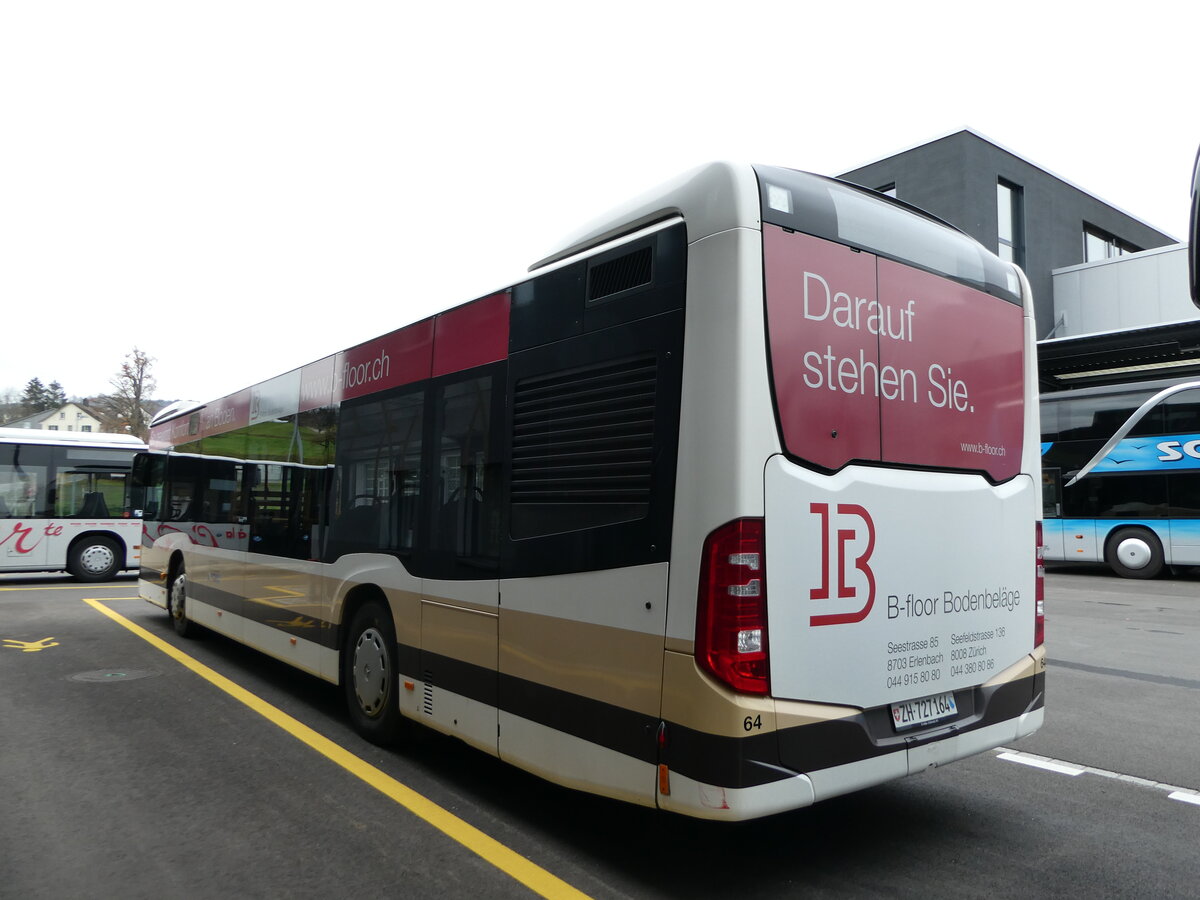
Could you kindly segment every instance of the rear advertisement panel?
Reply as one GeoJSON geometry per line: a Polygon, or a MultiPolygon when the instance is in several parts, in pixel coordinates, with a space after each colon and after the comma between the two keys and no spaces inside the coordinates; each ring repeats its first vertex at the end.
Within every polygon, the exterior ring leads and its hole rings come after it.
{"type": "Polygon", "coordinates": [[[772,694],[778,697],[869,707],[936,695],[986,682],[1033,650],[1034,633],[1035,550],[1034,513],[1039,498],[1032,479],[1024,475],[996,488],[974,476],[851,466],[833,476],[822,476],[775,456],[768,464],[766,478],[767,591],[772,694]]]}

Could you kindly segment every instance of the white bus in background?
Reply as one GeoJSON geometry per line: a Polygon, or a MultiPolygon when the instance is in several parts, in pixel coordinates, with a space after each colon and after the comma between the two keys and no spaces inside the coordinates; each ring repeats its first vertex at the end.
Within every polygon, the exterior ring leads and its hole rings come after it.
{"type": "Polygon", "coordinates": [[[790,169],[711,164],[619,209],[502,290],[204,405],[157,418],[137,470],[148,521],[139,592],[168,611],[181,635],[203,625],[343,687],[352,724],[373,741],[392,742],[411,719],[566,786],[699,817],[742,820],[795,808],[1004,745],[1036,730],[1043,720],[1045,663],[1038,499],[1038,429],[1032,301],[1022,273],[949,225],[872,191],[790,169]]]}
{"type": "Polygon", "coordinates": [[[68,571],[81,581],[100,581],[140,564],[141,522],[126,506],[126,484],[135,454],[147,447],[140,439],[124,434],[68,432],[0,427],[0,572],[68,571]]]}

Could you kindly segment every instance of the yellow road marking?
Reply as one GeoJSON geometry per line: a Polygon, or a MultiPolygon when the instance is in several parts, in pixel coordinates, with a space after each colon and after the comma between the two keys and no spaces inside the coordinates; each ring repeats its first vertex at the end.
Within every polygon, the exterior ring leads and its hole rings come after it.
{"type": "Polygon", "coordinates": [[[86,603],[253,710],[347,771],[374,788],[541,896],[549,898],[576,898],[587,900],[587,895],[538,866],[516,852],[345,749],[227,678],[94,599],[83,599],[86,603]]]}
{"type": "Polygon", "coordinates": [[[4,639],[3,643],[6,649],[17,649],[23,652],[36,652],[60,645],[53,637],[47,637],[38,641],[32,642],[26,642],[15,639],[4,639]]]}
{"type": "MultiPolygon", "coordinates": [[[[97,584],[66,584],[50,586],[24,586],[0,587],[0,591],[6,592],[21,591],[56,590],[82,590],[93,591],[99,589],[117,589],[126,590],[130,589],[128,585],[98,585],[97,584]]],[[[110,598],[113,599],[126,599],[124,598],[110,598]]]]}

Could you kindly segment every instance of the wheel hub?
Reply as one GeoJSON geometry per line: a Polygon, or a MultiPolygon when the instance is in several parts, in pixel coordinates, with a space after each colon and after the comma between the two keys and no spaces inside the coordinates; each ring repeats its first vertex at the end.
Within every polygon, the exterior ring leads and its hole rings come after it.
{"type": "Polygon", "coordinates": [[[1151,548],[1145,540],[1138,538],[1126,538],[1120,542],[1117,548],[1117,556],[1126,567],[1132,569],[1142,569],[1150,563],[1153,555],[1151,548]]]}
{"type": "Polygon", "coordinates": [[[360,636],[354,650],[353,671],[353,686],[360,707],[365,714],[374,717],[382,711],[388,695],[388,682],[387,659],[384,641],[380,632],[373,628],[368,628],[360,636]]]}
{"type": "Polygon", "coordinates": [[[184,613],[183,610],[184,586],[185,580],[183,575],[177,577],[170,590],[168,598],[168,612],[175,619],[181,619],[184,613]]]}
{"type": "Polygon", "coordinates": [[[104,544],[95,544],[84,549],[79,558],[81,567],[89,574],[96,575],[108,571],[113,565],[115,561],[115,555],[110,547],[104,544]]]}

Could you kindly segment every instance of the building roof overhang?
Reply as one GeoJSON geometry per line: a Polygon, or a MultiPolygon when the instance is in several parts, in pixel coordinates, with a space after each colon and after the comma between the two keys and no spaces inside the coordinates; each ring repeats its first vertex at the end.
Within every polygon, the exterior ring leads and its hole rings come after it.
{"type": "Polygon", "coordinates": [[[1168,377],[1200,376],[1200,319],[1121,331],[1047,340],[1038,343],[1039,380],[1042,393],[1087,386],[1168,377]]]}

